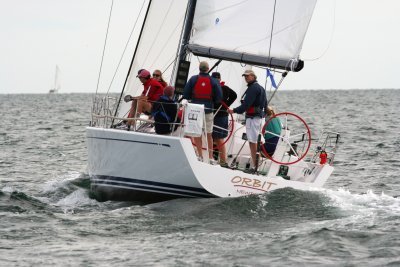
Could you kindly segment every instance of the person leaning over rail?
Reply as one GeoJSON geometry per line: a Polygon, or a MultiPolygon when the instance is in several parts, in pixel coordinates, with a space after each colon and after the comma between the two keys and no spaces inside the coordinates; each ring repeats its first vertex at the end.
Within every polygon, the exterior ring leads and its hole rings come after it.
{"type": "MultiPolygon", "coordinates": [[[[202,61],[199,65],[199,69],[200,73],[191,77],[186,84],[184,88],[184,93],[183,98],[191,101],[191,103],[199,104],[203,104],[205,108],[205,112],[206,128],[209,156],[210,162],[215,164],[213,157],[213,150],[212,152],[213,144],[212,136],[213,124],[213,115],[214,105],[220,103],[222,97],[222,93],[221,88],[218,81],[210,76],[208,73],[209,69],[209,65],[207,61],[202,61]]],[[[202,137],[193,137],[197,149],[198,155],[202,161],[202,137]]]]}
{"type": "MultiPolygon", "coordinates": [[[[163,88],[161,84],[156,80],[151,77],[150,72],[144,69],[140,69],[136,77],[143,83],[144,89],[141,95],[137,97],[133,97],[130,95],[126,95],[123,100],[126,102],[132,101],[132,105],[129,113],[128,118],[135,118],[139,117],[142,112],[147,113],[145,114],[150,114],[152,109],[152,103],[158,100],[163,93],[163,88]]],[[[132,124],[131,120],[128,125],[132,124]]]]}
{"type": "MultiPolygon", "coordinates": [[[[224,167],[228,167],[227,161],[226,148],[224,143],[225,139],[228,135],[228,126],[229,122],[227,108],[218,103],[215,107],[214,124],[212,135],[214,142],[218,149],[219,155],[219,161],[220,165],[224,167]]],[[[236,92],[226,85],[221,80],[221,74],[218,72],[213,72],[211,76],[219,81],[222,91],[222,100],[228,107],[236,100],[237,96],[236,92]]]]}
{"type": "Polygon", "coordinates": [[[178,110],[178,106],[177,102],[173,99],[174,95],[174,87],[170,86],[164,87],[164,94],[153,104],[152,115],[154,119],[155,130],[157,134],[169,134],[176,130],[180,121],[177,116],[178,110]]]}
{"type": "Polygon", "coordinates": [[[157,69],[153,71],[152,77],[159,82],[162,86],[164,89],[167,85],[167,83],[164,79],[162,75],[162,74],[161,70],[157,69]]]}
{"type": "Polygon", "coordinates": [[[241,114],[245,112],[246,122],[246,133],[249,144],[251,155],[250,169],[247,171],[250,173],[254,173],[256,169],[257,161],[257,148],[258,138],[261,128],[262,119],[264,116],[264,111],[267,101],[265,90],[257,81],[257,77],[252,70],[246,70],[242,76],[244,77],[247,84],[247,88],[241,99],[241,105],[233,109],[228,109],[228,113],[236,113],[241,114]]]}

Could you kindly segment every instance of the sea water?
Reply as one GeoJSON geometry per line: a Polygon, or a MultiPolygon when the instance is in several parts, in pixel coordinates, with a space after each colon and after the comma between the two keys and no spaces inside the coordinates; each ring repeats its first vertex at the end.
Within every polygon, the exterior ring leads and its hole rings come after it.
{"type": "Polygon", "coordinates": [[[399,180],[400,158],[400,90],[319,90],[313,91],[280,91],[271,101],[279,112],[286,111],[298,114],[307,121],[315,138],[324,129],[342,133],[334,165],[336,169],[323,189],[307,191],[280,189],[267,194],[225,199],[179,199],[153,204],[122,202],[99,202],[91,198],[89,192],[90,182],[87,173],[87,155],[85,139],[85,126],[89,125],[92,96],[87,94],[21,95],[0,95],[0,266],[62,266],[66,265],[99,266],[349,266],[400,266],[400,187],[399,180]]]}

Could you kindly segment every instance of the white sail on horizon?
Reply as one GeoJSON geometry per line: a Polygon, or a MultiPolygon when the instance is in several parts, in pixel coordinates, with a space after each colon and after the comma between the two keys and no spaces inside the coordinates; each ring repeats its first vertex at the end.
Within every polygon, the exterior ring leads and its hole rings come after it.
{"type": "Polygon", "coordinates": [[[56,65],[55,72],[54,83],[53,88],[49,90],[49,93],[58,93],[58,92],[61,88],[60,75],[61,71],[58,65],[56,65]]]}

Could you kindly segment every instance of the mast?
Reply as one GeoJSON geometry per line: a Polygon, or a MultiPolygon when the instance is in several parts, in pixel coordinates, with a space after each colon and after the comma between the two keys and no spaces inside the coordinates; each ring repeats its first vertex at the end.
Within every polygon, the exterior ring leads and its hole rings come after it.
{"type": "Polygon", "coordinates": [[[187,13],[185,22],[184,31],[179,52],[179,60],[185,60],[187,55],[186,51],[186,47],[189,41],[190,35],[192,28],[195,11],[197,0],[189,0],[187,13]]]}
{"type": "MultiPolygon", "coordinates": [[[[141,29],[139,35],[136,47],[134,52],[132,58],[124,83],[123,87],[120,94],[114,114],[114,118],[115,116],[116,118],[118,111],[121,101],[122,97],[130,74],[134,61],[139,45],[142,35],[145,25],[150,8],[152,0],[149,0],[148,6],[146,12],[141,29]]],[[[114,121],[114,119],[112,119],[111,126],[112,128],[114,121]]]]}
{"type": "Polygon", "coordinates": [[[175,90],[176,94],[183,94],[183,90],[187,80],[189,72],[190,66],[190,62],[186,60],[187,54],[187,46],[189,42],[190,36],[192,30],[193,20],[196,8],[197,0],[189,0],[186,14],[182,37],[178,51],[178,59],[174,69],[175,81],[175,90]]]}
{"type": "Polygon", "coordinates": [[[58,69],[57,65],[56,64],[55,72],[54,85],[54,89],[56,93],[57,91],[57,83],[58,69]]]}

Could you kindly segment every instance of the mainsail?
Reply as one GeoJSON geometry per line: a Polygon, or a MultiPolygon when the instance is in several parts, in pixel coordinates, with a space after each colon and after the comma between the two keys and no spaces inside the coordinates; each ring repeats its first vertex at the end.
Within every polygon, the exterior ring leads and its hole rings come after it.
{"type": "Polygon", "coordinates": [[[192,30],[192,35],[189,42],[188,49],[196,55],[222,59],[262,66],[266,66],[293,71],[298,71],[303,66],[299,64],[299,56],[307,29],[317,0],[303,0],[299,1],[283,0],[221,0],[217,1],[209,0],[202,0],[196,2],[196,8],[192,30]]]}

